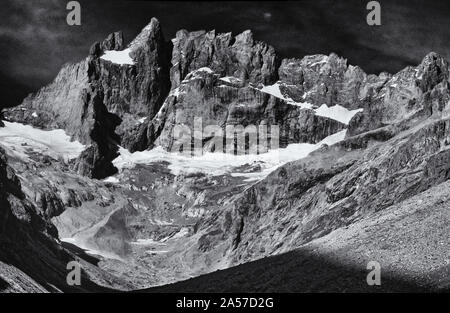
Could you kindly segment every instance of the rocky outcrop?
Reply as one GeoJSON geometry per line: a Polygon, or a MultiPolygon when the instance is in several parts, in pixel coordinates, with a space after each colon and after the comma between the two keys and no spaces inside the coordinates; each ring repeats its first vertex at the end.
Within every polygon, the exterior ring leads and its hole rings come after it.
{"type": "MultiPolygon", "coordinates": [[[[169,67],[171,47],[165,40],[159,22],[153,18],[150,22],[127,48],[130,56],[134,60],[134,65],[127,66],[104,60],[100,57],[106,50],[123,50],[122,44],[118,46],[110,45],[110,49],[105,49],[106,43],[94,43],[94,54],[92,65],[91,79],[100,82],[104,95],[104,103],[109,112],[115,114],[123,120],[130,116],[134,118],[135,124],[139,118],[152,118],[158,111],[170,89],[169,72],[169,67]]],[[[123,39],[118,42],[123,44],[123,39]]]]}
{"type": "Polygon", "coordinates": [[[307,56],[302,59],[284,59],[279,69],[279,74],[280,80],[283,84],[283,88],[291,98],[297,101],[307,101],[319,106],[325,103],[329,106],[340,105],[350,109],[357,109],[362,107],[362,102],[370,90],[375,89],[380,86],[389,78],[389,74],[382,73],[378,76],[372,75],[367,75],[362,69],[357,66],[348,65],[346,60],[333,53],[328,56],[324,55],[317,55],[307,56]]]}
{"type": "MultiPolygon", "coordinates": [[[[262,81],[249,80],[215,66],[215,62],[207,61],[215,58],[212,52],[217,50],[207,48],[217,40],[231,37],[202,32],[189,33],[181,31],[174,40],[173,67],[171,71],[173,86],[179,86],[172,93],[171,104],[165,105],[158,119],[159,125],[162,118],[165,124],[163,128],[149,127],[151,138],[158,138],[155,143],[171,150],[173,142],[173,130],[176,125],[187,125],[192,133],[194,116],[201,117],[204,126],[213,121],[224,129],[228,125],[272,125],[278,125],[281,129],[280,146],[291,143],[304,142],[314,143],[346,127],[337,121],[317,116],[313,110],[301,109],[285,101],[272,97],[265,97],[252,89],[255,84],[266,84],[262,81]],[[186,74],[186,68],[196,69],[186,74]],[[191,48],[199,53],[189,52],[191,48]],[[186,47],[180,53],[180,47],[186,47]],[[194,64],[191,68],[185,64],[194,64]],[[161,132],[155,133],[155,129],[161,132]]],[[[397,74],[368,75],[357,66],[348,65],[346,60],[334,54],[328,56],[320,55],[308,56],[302,59],[284,59],[278,69],[279,88],[284,97],[299,103],[307,102],[316,108],[324,104],[330,107],[338,105],[351,110],[359,109],[363,111],[350,120],[348,137],[394,124],[409,119],[420,119],[435,114],[445,115],[449,106],[448,63],[435,53],[430,53],[417,68],[409,67],[397,74]]]]}
{"type": "MultiPolygon", "coordinates": [[[[22,105],[5,112],[5,118],[10,121],[15,121],[33,125],[45,129],[63,128],[72,138],[90,146],[78,159],[73,168],[81,174],[96,178],[103,178],[115,173],[116,169],[110,163],[117,155],[118,146],[123,138],[127,138],[142,118],[151,117],[158,111],[169,90],[169,65],[170,46],[165,43],[159,23],[155,18],[150,23],[135,40],[129,45],[130,55],[135,61],[134,65],[123,65],[104,60],[100,57],[108,50],[117,51],[123,49],[123,37],[120,32],[111,34],[104,41],[93,45],[88,58],[79,63],[65,66],[60,72],[53,83],[25,99],[22,105]]],[[[123,142],[127,147],[127,139],[123,142]]]]}
{"type": "MultiPolygon", "coordinates": [[[[254,87],[268,85],[276,82],[278,75],[279,59],[273,48],[263,43],[255,41],[251,32],[247,31],[233,38],[230,33],[224,34],[217,34],[213,31],[188,32],[183,30],[178,32],[176,38],[173,39],[172,66],[170,73],[172,89],[155,118],[145,120],[142,124],[128,128],[128,133],[124,136],[123,145],[132,151],[141,150],[159,145],[168,150],[172,150],[175,139],[174,129],[182,124],[193,140],[194,128],[194,118],[201,121],[201,130],[208,126],[219,126],[224,133],[227,126],[239,125],[244,127],[265,125],[269,130],[271,125],[281,126],[281,146],[291,143],[306,142],[315,143],[337,131],[343,129],[344,125],[336,121],[314,115],[312,111],[303,110],[282,100],[267,95],[254,87]]],[[[206,150],[213,149],[208,137],[203,139],[203,145],[206,150]]]]}
{"type": "Polygon", "coordinates": [[[92,108],[90,106],[89,79],[88,74],[89,64],[89,60],[85,60],[79,63],[67,65],[63,67],[53,82],[40,90],[35,94],[29,95],[20,106],[4,111],[4,116],[6,120],[20,122],[45,129],[64,129],[68,135],[84,143],[90,142],[89,133],[90,129],[93,123],[92,108]]]}
{"type": "Polygon", "coordinates": [[[449,63],[436,53],[429,53],[417,67],[408,67],[394,75],[383,73],[377,75],[368,75],[357,66],[347,65],[346,60],[334,54],[307,56],[302,59],[284,59],[279,69],[280,88],[295,101],[308,101],[317,105],[324,103],[330,106],[338,104],[350,109],[362,108],[364,110],[351,120],[349,127],[349,135],[354,135],[399,122],[419,114],[425,117],[435,114],[442,114],[449,99],[448,75],[449,71],[449,63]]]}
{"type": "Polygon", "coordinates": [[[372,92],[366,96],[362,105],[366,109],[349,124],[349,134],[352,135],[360,133],[386,125],[397,123],[406,119],[413,118],[425,118],[433,115],[438,116],[442,116],[446,114],[446,109],[449,105],[450,97],[449,88],[450,84],[449,77],[449,63],[436,53],[429,53],[417,67],[408,67],[389,78],[377,92],[372,92]]]}
{"type": "Polygon", "coordinates": [[[19,122],[45,129],[64,129],[68,135],[86,145],[91,145],[83,155],[89,154],[93,146],[97,148],[95,152],[101,152],[95,158],[96,163],[82,158],[78,163],[82,164],[88,162],[90,166],[77,165],[76,168],[80,174],[96,178],[106,177],[114,173],[110,163],[115,157],[114,152],[115,146],[119,142],[114,130],[120,120],[107,111],[103,102],[104,94],[99,85],[91,81],[88,74],[92,66],[92,59],[88,58],[80,63],[64,67],[52,84],[42,89],[37,93],[26,98],[21,106],[10,109],[4,112],[6,119],[13,122],[19,122]]]}
{"type": "Polygon", "coordinates": [[[227,126],[236,127],[234,130],[240,135],[245,132],[252,133],[252,129],[246,127],[254,127],[258,134],[271,137],[272,132],[271,125],[277,125],[280,133],[279,144],[283,147],[288,144],[301,142],[316,143],[328,136],[342,129],[346,126],[337,121],[315,115],[312,110],[304,109],[263,92],[253,86],[238,87],[231,85],[224,85],[219,73],[198,70],[191,73],[169,97],[161,112],[155,119],[155,123],[164,120],[163,126],[159,133],[152,136],[157,139],[154,143],[170,151],[174,148],[174,141],[181,140],[185,136],[194,138],[194,132],[199,130],[204,132],[203,144],[206,149],[210,149],[212,144],[207,141],[215,134],[208,135],[208,127],[214,126],[219,128],[226,139],[227,135],[227,126]],[[185,129],[186,134],[174,136],[174,130],[176,126],[185,129]],[[261,126],[266,127],[267,131],[258,131],[261,126]]]}
{"type": "Polygon", "coordinates": [[[10,227],[10,222],[13,224],[19,221],[21,221],[32,224],[36,230],[49,234],[56,235],[56,229],[50,224],[38,216],[32,204],[28,203],[25,199],[25,195],[22,191],[20,181],[12,169],[7,164],[7,159],[4,150],[0,148],[0,193],[1,213],[2,221],[0,225],[0,233],[5,234],[8,227],[10,227]]]}
{"type": "MultiPolygon", "coordinates": [[[[120,280],[112,277],[82,259],[78,258],[66,249],[62,248],[57,239],[58,234],[56,228],[44,217],[51,212],[39,212],[35,205],[27,200],[23,191],[19,180],[14,171],[8,166],[4,151],[0,148],[0,283],[0,292],[57,292],[104,291],[111,290],[94,283],[93,279],[104,282],[109,281],[118,288],[122,284],[120,280]],[[78,261],[82,267],[82,286],[70,286],[66,284],[67,264],[71,261],[78,261]]],[[[37,203],[48,209],[59,206],[55,204],[56,199],[49,193],[41,195],[37,203]]]]}
{"type": "Polygon", "coordinates": [[[171,76],[172,88],[176,88],[184,79],[189,73],[200,68],[205,67],[211,68],[215,72],[222,76],[232,76],[238,78],[243,82],[248,82],[256,84],[261,83],[267,85],[274,83],[277,79],[277,71],[280,61],[275,52],[274,48],[262,42],[254,40],[252,32],[248,30],[234,37],[231,33],[221,34],[216,34],[215,30],[208,32],[204,31],[188,32],[185,29],[177,32],[176,37],[172,40],[173,44],[171,76]]]}

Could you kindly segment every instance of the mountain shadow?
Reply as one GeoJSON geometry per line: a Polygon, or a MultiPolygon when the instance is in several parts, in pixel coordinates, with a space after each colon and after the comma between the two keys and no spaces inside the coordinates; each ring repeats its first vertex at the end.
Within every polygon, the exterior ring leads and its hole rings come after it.
{"type": "Polygon", "coordinates": [[[218,271],[173,284],[142,290],[142,292],[158,293],[163,292],[173,293],[178,292],[194,293],[199,292],[217,292],[224,293],[239,292],[250,293],[285,292],[289,293],[322,292],[378,293],[393,292],[399,293],[404,292],[421,292],[444,291],[420,285],[403,277],[391,274],[384,274],[381,268],[381,286],[368,286],[366,279],[370,271],[363,268],[359,268],[339,263],[325,256],[317,256],[299,249],[280,255],[269,257],[227,269],[218,271]]]}

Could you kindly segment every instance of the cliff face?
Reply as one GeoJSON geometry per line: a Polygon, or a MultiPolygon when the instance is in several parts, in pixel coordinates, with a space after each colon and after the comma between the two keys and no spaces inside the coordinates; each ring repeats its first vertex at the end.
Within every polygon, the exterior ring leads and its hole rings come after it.
{"type": "Polygon", "coordinates": [[[129,145],[125,139],[138,126],[142,118],[151,117],[158,111],[170,88],[167,57],[170,52],[170,47],[164,40],[158,21],[154,19],[128,47],[130,56],[135,60],[133,65],[122,65],[100,58],[106,51],[118,51],[123,49],[123,37],[120,32],[112,34],[102,42],[93,44],[89,56],[78,64],[64,66],[53,83],[25,99],[22,105],[5,112],[5,119],[22,122],[46,129],[64,129],[73,139],[89,146],[76,162],[75,169],[81,174],[96,178],[103,178],[115,173],[116,169],[110,163],[117,155],[117,146],[121,144],[125,146],[129,145]]]}
{"type": "MultiPolygon", "coordinates": [[[[194,122],[196,118],[201,120],[200,128],[204,129],[208,126],[213,125],[221,128],[225,137],[227,126],[242,126],[242,130],[237,130],[237,133],[243,133],[246,127],[256,127],[264,126],[268,129],[267,134],[271,136],[271,125],[278,125],[280,133],[279,144],[283,147],[291,143],[317,143],[326,137],[343,129],[346,125],[332,119],[315,115],[313,111],[287,102],[270,94],[266,93],[251,85],[239,86],[240,82],[234,83],[225,81],[216,72],[206,71],[195,71],[183,81],[167,99],[160,113],[153,121],[151,125],[162,125],[159,135],[153,134],[152,138],[157,138],[155,145],[161,146],[170,151],[173,149],[174,126],[181,126],[193,132],[195,128],[194,122]]],[[[206,133],[204,146],[207,150],[212,145],[206,133]]]]}
{"type": "MultiPolygon", "coordinates": [[[[308,80],[305,84],[302,78],[286,78],[286,81],[300,79],[299,86],[278,84],[279,72],[291,76],[281,63],[273,48],[264,43],[255,40],[250,30],[234,37],[230,34],[179,31],[171,43],[165,43],[159,23],[155,18],[126,48],[121,32],[114,33],[102,42],[94,44],[87,59],[75,65],[68,65],[62,69],[53,83],[27,98],[21,106],[5,111],[5,118],[10,121],[22,122],[46,129],[62,128],[73,138],[89,146],[73,167],[81,174],[100,179],[116,172],[111,162],[117,155],[118,144],[132,152],[160,145],[168,150],[172,150],[173,130],[176,125],[187,125],[193,131],[194,116],[201,118],[203,126],[216,125],[225,130],[227,125],[260,126],[278,125],[281,129],[281,145],[303,142],[315,143],[345,127],[344,123],[316,114],[312,109],[321,105],[319,95],[312,103],[300,101],[293,91],[305,93],[307,85],[320,84],[319,74],[311,73],[316,59],[306,60],[303,65],[310,74],[301,74],[308,80]]],[[[345,67],[345,60],[330,57],[330,71],[335,71],[339,67],[345,67]]],[[[208,151],[212,144],[205,140],[204,145],[208,151]]],[[[330,106],[336,101],[327,101],[330,106]]]]}
{"type": "Polygon", "coordinates": [[[277,254],[324,235],[337,228],[351,224],[367,215],[380,211],[444,182],[450,178],[450,121],[446,119],[432,122],[418,129],[404,132],[385,142],[373,146],[364,151],[357,149],[346,153],[346,141],[331,149],[312,154],[310,158],[290,164],[274,172],[263,182],[250,189],[235,203],[232,220],[237,222],[231,227],[235,232],[233,241],[236,257],[239,262],[250,260],[253,253],[267,255],[277,254]],[[258,231],[264,225],[284,225],[280,228],[274,227],[272,231],[257,235],[258,231]]]}
{"type": "Polygon", "coordinates": [[[19,121],[46,129],[61,128],[65,130],[69,135],[83,142],[89,142],[89,130],[93,125],[92,108],[90,102],[88,90],[89,86],[89,79],[88,75],[89,63],[88,59],[79,63],[67,65],[63,67],[55,79],[54,82],[38,91],[36,94],[28,96],[19,107],[13,108],[4,112],[5,118],[12,121],[19,121]]]}
{"type": "Polygon", "coordinates": [[[232,76],[237,78],[244,82],[248,82],[256,84],[260,83],[268,85],[277,81],[277,71],[280,61],[273,48],[265,43],[254,40],[252,32],[248,30],[234,37],[230,33],[222,34],[218,34],[214,31],[207,32],[203,31],[193,32],[188,32],[181,29],[172,41],[174,46],[172,56],[171,80],[173,89],[177,87],[189,73],[206,66],[222,77],[227,76],[232,76]]]}
{"type": "Polygon", "coordinates": [[[364,112],[350,123],[349,134],[356,134],[387,125],[397,123],[403,120],[411,118],[417,118],[443,114],[448,116],[448,101],[450,100],[449,89],[449,63],[436,53],[429,53],[417,67],[408,67],[388,79],[375,94],[373,89],[363,101],[364,112]]]}

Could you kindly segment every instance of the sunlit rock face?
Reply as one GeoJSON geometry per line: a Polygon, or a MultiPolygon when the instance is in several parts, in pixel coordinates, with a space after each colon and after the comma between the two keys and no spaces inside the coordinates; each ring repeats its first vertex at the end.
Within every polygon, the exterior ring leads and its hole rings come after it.
{"type": "Polygon", "coordinates": [[[172,40],[173,44],[171,76],[172,87],[177,87],[186,76],[190,72],[203,67],[209,67],[215,72],[222,76],[232,76],[237,78],[244,82],[247,81],[253,83],[271,84],[277,80],[277,70],[280,61],[275,52],[274,48],[262,42],[254,40],[252,32],[248,30],[234,37],[231,33],[222,34],[218,34],[214,31],[207,32],[203,31],[193,32],[188,32],[184,30],[177,32],[176,37],[172,40]]]}

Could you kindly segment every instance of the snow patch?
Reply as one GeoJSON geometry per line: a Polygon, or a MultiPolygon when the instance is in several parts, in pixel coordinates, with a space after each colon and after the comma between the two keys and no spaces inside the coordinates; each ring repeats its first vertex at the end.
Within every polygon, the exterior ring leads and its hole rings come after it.
{"type": "Polygon", "coordinates": [[[306,102],[298,102],[294,101],[291,97],[286,96],[281,93],[280,87],[280,83],[278,81],[277,83],[267,86],[263,86],[263,88],[256,90],[260,90],[260,91],[271,95],[275,97],[283,100],[292,105],[298,106],[302,108],[303,109],[309,109],[313,108],[313,104],[306,102]]]}
{"type": "Polygon", "coordinates": [[[152,221],[155,225],[164,226],[169,226],[174,224],[171,222],[165,221],[158,219],[154,218],[156,219],[153,219],[152,221]]]}
{"type": "Polygon", "coordinates": [[[138,120],[139,125],[140,124],[144,123],[147,119],[147,117],[144,117],[138,120]]]}
{"type": "Polygon", "coordinates": [[[151,150],[130,153],[127,149],[121,148],[119,150],[120,156],[113,161],[113,164],[120,170],[132,168],[139,164],[147,165],[158,162],[169,162],[168,167],[172,174],[177,175],[184,173],[188,174],[197,173],[204,173],[208,175],[217,176],[228,174],[237,177],[245,177],[249,181],[259,180],[264,178],[271,172],[277,168],[289,162],[297,160],[305,157],[310,153],[318,149],[324,145],[331,145],[336,143],[345,139],[346,129],[327,137],[317,144],[301,143],[288,145],[286,148],[271,150],[266,153],[260,154],[237,155],[222,153],[206,153],[200,156],[193,157],[165,151],[162,147],[157,147],[151,150]],[[258,165],[261,171],[255,172],[250,172],[246,171],[245,167],[249,168],[253,165],[258,165]]]}
{"type": "Polygon", "coordinates": [[[310,91],[305,92],[302,97],[304,99],[306,99],[312,92],[312,90],[308,90],[310,91]]]}
{"type": "Polygon", "coordinates": [[[197,74],[204,72],[202,73],[209,73],[209,74],[213,73],[213,69],[212,71],[209,67],[202,67],[187,74],[185,78],[182,82],[183,83],[185,83],[202,77],[201,76],[197,74]]]}
{"type": "Polygon", "coordinates": [[[131,244],[136,245],[141,245],[145,246],[150,245],[165,245],[165,243],[159,242],[152,239],[137,239],[137,241],[131,242],[131,244]]]}
{"type": "Polygon", "coordinates": [[[178,87],[174,89],[168,94],[174,96],[176,97],[179,96],[180,92],[179,87],[178,87]]]}
{"type": "Polygon", "coordinates": [[[131,51],[131,48],[127,48],[127,49],[120,51],[111,50],[105,51],[104,56],[103,54],[100,58],[104,60],[109,61],[116,64],[123,65],[134,65],[135,63],[133,59],[132,59],[130,55],[131,51]]]}
{"type": "Polygon", "coordinates": [[[330,107],[329,107],[325,104],[324,104],[315,110],[316,114],[316,115],[333,119],[338,121],[347,125],[354,116],[358,113],[363,111],[363,109],[349,110],[344,107],[337,105],[330,107]]]}
{"type": "Polygon", "coordinates": [[[238,78],[230,76],[226,76],[228,77],[223,77],[219,79],[221,80],[228,83],[238,83],[242,81],[238,78]]]}
{"type": "Polygon", "coordinates": [[[180,87],[178,87],[176,88],[171,90],[169,94],[169,96],[172,96],[177,97],[183,94],[185,94],[185,91],[181,90],[180,87]]]}
{"type": "Polygon", "coordinates": [[[120,181],[117,177],[111,176],[103,180],[103,182],[108,183],[120,183],[120,181]]]}
{"type": "Polygon", "coordinates": [[[107,259],[113,259],[121,261],[125,261],[123,259],[116,255],[115,254],[97,250],[96,249],[92,249],[90,248],[82,242],[74,238],[61,238],[60,241],[72,244],[84,250],[84,252],[93,256],[100,256],[107,259]]]}
{"type": "Polygon", "coordinates": [[[198,69],[194,72],[202,72],[213,73],[213,69],[212,71],[209,67],[203,67],[198,69]]]}
{"type": "Polygon", "coordinates": [[[205,209],[201,208],[190,208],[185,212],[183,213],[183,217],[184,216],[192,218],[197,218],[203,216],[205,213],[206,212],[205,209]]]}
{"type": "Polygon", "coordinates": [[[59,129],[55,130],[43,130],[35,128],[29,125],[24,125],[19,123],[5,122],[5,127],[0,128],[0,144],[6,148],[6,150],[19,157],[25,160],[28,160],[28,154],[34,152],[50,156],[55,159],[63,158],[65,161],[72,159],[77,158],[86,147],[78,141],[71,141],[71,137],[66,134],[64,130],[59,129]]]}
{"type": "Polygon", "coordinates": [[[166,250],[149,250],[145,252],[145,253],[149,255],[162,254],[167,253],[170,251],[166,250]]]}
{"type": "Polygon", "coordinates": [[[310,67],[312,67],[322,64],[327,63],[328,59],[329,58],[326,58],[320,61],[315,62],[310,65],[310,67]]]}
{"type": "Polygon", "coordinates": [[[186,227],[182,227],[184,228],[181,228],[179,232],[178,232],[170,238],[173,239],[184,237],[188,235],[189,233],[189,229],[186,227]]]}

